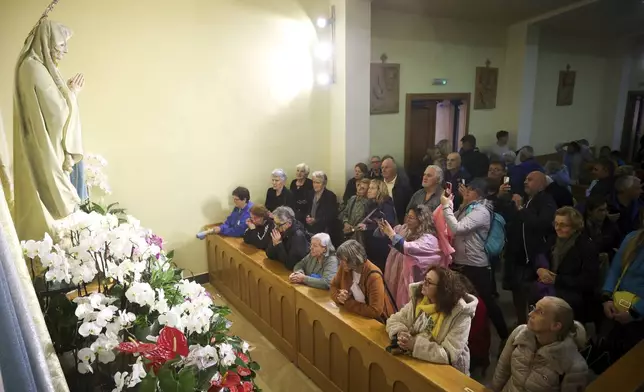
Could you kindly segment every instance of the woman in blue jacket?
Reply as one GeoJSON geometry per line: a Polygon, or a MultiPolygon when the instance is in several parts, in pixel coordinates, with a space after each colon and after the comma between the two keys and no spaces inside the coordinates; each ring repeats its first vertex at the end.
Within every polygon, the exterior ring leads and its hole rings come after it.
{"type": "Polygon", "coordinates": [[[628,235],[622,243],[611,265],[603,287],[603,304],[605,317],[614,321],[614,327],[609,336],[609,340],[614,340],[611,346],[616,351],[611,354],[611,360],[615,361],[644,338],[644,230],[638,230],[628,235]]]}
{"type": "Polygon", "coordinates": [[[197,234],[198,238],[202,239],[207,234],[213,233],[231,237],[242,237],[247,229],[247,221],[250,217],[250,210],[253,204],[250,200],[250,194],[248,189],[244,187],[238,187],[232,191],[234,207],[232,212],[222,224],[214,227],[210,230],[197,234]]]}

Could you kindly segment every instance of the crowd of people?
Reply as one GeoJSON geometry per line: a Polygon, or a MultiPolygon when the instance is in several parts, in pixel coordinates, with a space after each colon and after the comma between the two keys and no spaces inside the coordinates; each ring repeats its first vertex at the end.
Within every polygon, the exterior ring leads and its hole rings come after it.
{"type": "Polygon", "coordinates": [[[582,390],[588,380],[588,366],[599,374],[644,337],[644,237],[640,179],[631,171],[617,168],[620,162],[604,150],[596,160],[583,141],[557,145],[563,160],[540,166],[530,145],[515,153],[508,148],[508,132],[497,133],[497,144],[485,152],[478,150],[473,134],[463,137],[460,151],[453,152],[446,140],[427,150],[422,172],[411,167],[408,173],[390,156],[371,158],[369,164],[358,163],[340,202],[336,194],[327,188],[327,175],[301,164],[296,167],[296,177],[288,186],[284,169],[273,170],[264,205],[252,203],[248,189],[239,186],[232,193],[235,208],[223,224],[213,227],[211,233],[243,238],[246,243],[266,251],[266,255],[293,271],[289,281],[329,291],[334,302],[348,311],[381,321],[392,340],[391,350],[431,362],[449,364],[466,374],[484,374],[491,361],[489,319],[501,341],[491,389],[498,391],[520,391],[582,390]],[[495,270],[502,273],[502,288],[511,291],[517,323],[510,329],[499,305],[495,270]],[[570,188],[584,177],[585,165],[591,165],[593,178],[584,201],[575,202],[570,188]],[[594,325],[595,337],[587,338],[584,326],[594,325]]]}

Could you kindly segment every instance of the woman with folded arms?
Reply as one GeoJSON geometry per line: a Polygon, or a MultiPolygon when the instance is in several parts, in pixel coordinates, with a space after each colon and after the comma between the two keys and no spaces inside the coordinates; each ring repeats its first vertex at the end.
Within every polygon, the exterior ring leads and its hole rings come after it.
{"type": "Polygon", "coordinates": [[[244,242],[254,246],[259,249],[266,250],[271,242],[271,233],[275,226],[273,221],[270,215],[270,211],[264,206],[260,204],[254,204],[250,210],[250,218],[246,220],[247,229],[244,235],[244,242]]]}
{"type": "Polygon", "coordinates": [[[362,221],[366,215],[366,211],[368,200],[366,197],[371,180],[364,178],[357,183],[357,194],[351,197],[344,206],[339,215],[339,219],[343,225],[343,232],[346,239],[351,238],[354,236],[357,225],[362,222],[362,221]]]}
{"type": "Polygon", "coordinates": [[[265,206],[270,211],[274,211],[277,207],[284,206],[292,206],[292,194],[285,186],[287,178],[285,171],[282,169],[276,169],[272,171],[271,176],[272,187],[267,189],[265,206]]]}
{"type": "Polygon", "coordinates": [[[386,330],[392,340],[396,341],[399,348],[415,358],[434,363],[443,364],[449,364],[469,377],[470,353],[468,346],[468,339],[472,322],[478,302],[477,298],[467,292],[458,273],[447,268],[439,266],[432,266],[426,274],[423,282],[414,283],[409,286],[411,301],[387,320],[386,330]]]}
{"type": "Polygon", "coordinates": [[[338,212],[338,205],[337,196],[333,192],[326,188],[327,182],[327,175],[321,171],[316,171],[311,174],[313,184],[314,192],[310,194],[310,202],[311,209],[306,219],[306,228],[311,234],[323,232],[330,233],[336,227],[333,223],[337,222],[338,212]]]}
{"type": "Polygon", "coordinates": [[[296,166],[296,179],[293,180],[290,185],[290,190],[292,194],[292,205],[290,206],[294,211],[296,215],[296,219],[302,223],[306,223],[306,217],[310,210],[310,203],[309,205],[310,194],[313,190],[313,185],[312,180],[308,178],[310,171],[309,165],[302,163],[296,166]]]}
{"type": "Polygon", "coordinates": [[[310,253],[295,265],[293,269],[294,271],[289,277],[289,282],[297,284],[301,284],[320,289],[328,290],[331,282],[337,271],[338,261],[335,255],[335,249],[331,242],[330,236],[325,233],[318,233],[311,238],[310,253]]]}
{"type": "Polygon", "coordinates": [[[421,204],[408,211],[405,225],[399,225],[394,228],[385,220],[380,221],[379,228],[382,233],[388,237],[392,245],[387,261],[384,275],[387,285],[395,299],[397,305],[400,309],[409,302],[409,284],[422,281],[430,265],[439,264],[441,260],[441,254],[430,208],[421,204]]]}
{"type": "Polygon", "coordinates": [[[364,248],[356,240],[348,240],[336,249],[336,256],[340,262],[339,268],[331,283],[331,298],[336,304],[350,312],[369,318],[384,322],[395,310],[393,303],[387,291],[382,273],[375,265],[368,260],[364,248]]]}

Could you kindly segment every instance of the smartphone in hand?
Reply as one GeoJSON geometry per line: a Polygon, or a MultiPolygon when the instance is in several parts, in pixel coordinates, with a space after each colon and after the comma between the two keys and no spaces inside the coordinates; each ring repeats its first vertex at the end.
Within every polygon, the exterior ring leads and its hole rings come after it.
{"type": "Polygon", "coordinates": [[[452,193],[452,186],[451,182],[446,182],[444,185],[445,194],[448,198],[452,193]]]}

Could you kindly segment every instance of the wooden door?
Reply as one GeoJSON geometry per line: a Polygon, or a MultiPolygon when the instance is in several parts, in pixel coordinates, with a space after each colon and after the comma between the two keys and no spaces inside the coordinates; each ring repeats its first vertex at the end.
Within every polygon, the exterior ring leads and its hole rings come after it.
{"type": "Polygon", "coordinates": [[[410,128],[406,142],[405,168],[412,168],[421,164],[423,158],[426,154],[427,148],[435,145],[436,122],[436,109],[437,101],[432,100],[430,101],[423,101],[413,102],[410,115],[410,128]]]}
{"type": "Polygon", "coordinates": [[[644,118],[644,92],[633,92],[629,92],[626,108],[620,149],[625,160],[631,162],[638,151],[640,146],[639,141],[642,136],[642,122],[644,118]]]}

